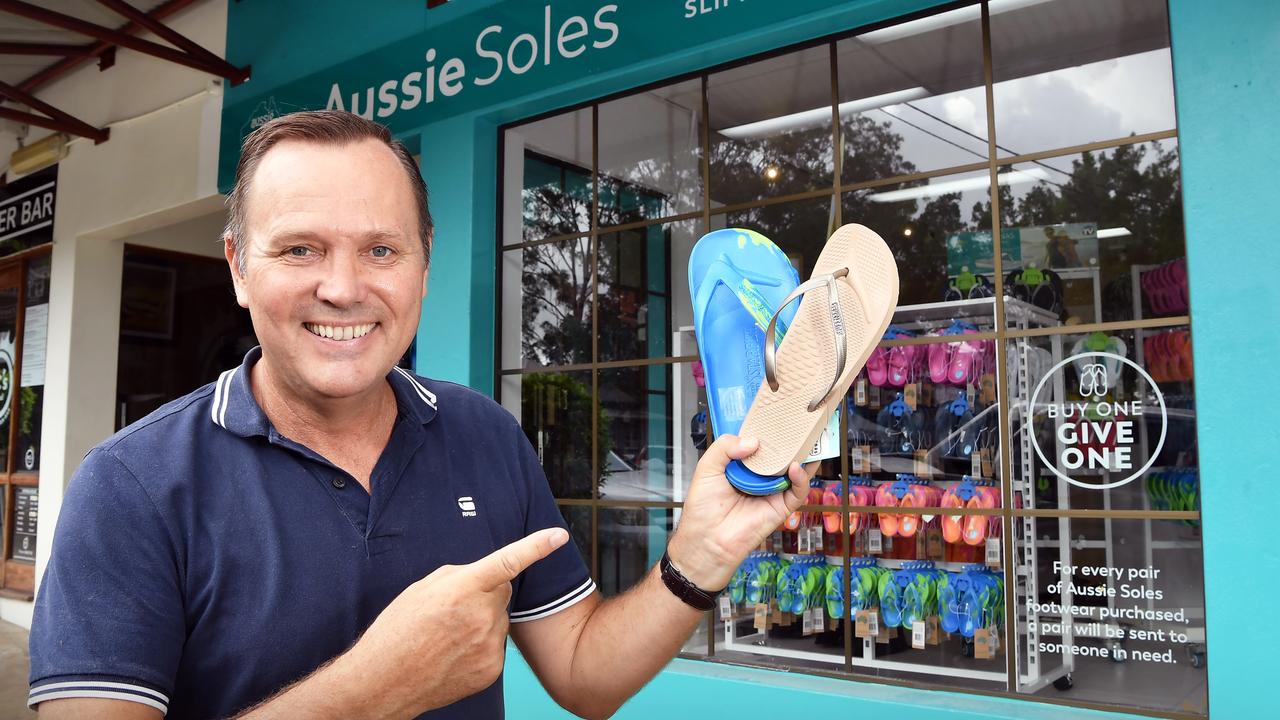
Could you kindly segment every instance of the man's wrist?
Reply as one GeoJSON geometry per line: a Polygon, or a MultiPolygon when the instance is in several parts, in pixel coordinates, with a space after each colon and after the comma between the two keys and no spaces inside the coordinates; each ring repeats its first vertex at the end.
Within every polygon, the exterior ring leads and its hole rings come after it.
{"type": "Polygon", "coordinates": [[[715,558],[712,553],[693,547],[678,531],[668,542],[667,554],[674,569],[695,586],[705,591],[717,591],[727,585],[729,578],[732,574],[733,568],[726,569],[726,563],[715,558]]]}

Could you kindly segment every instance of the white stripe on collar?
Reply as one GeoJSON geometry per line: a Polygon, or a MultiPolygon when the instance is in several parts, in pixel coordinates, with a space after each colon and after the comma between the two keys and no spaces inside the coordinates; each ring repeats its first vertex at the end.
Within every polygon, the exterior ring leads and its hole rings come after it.
{"type": "Polygon", "coordinates": [[[219,407],[223,398],[226,393],[224,388],[226,387],[229,376],[233,373],[234,369],[230,369],[221,373],[215,385],[215,390],[211,406],[211,418],[213,422],[225,428],[225,426],[219,420],[219,407]]]}
{"type": "Polygon", "coordinates": [[[228,377],[225,390],[223,394],[221,408],[219,412],[218,424],[226,429],[226,415],[229,405],[229,401],[235,376],[240,368],[237,367],[231,370],[231,374],[228,377]]]}
{"type": "Polygon", "coordinates": [[[433,409],[437,409],[437,399],[435,395],[416,380],[412,374],[397,366],[393,368],[408,380],[412,385],[422,400],[433,409]]]}

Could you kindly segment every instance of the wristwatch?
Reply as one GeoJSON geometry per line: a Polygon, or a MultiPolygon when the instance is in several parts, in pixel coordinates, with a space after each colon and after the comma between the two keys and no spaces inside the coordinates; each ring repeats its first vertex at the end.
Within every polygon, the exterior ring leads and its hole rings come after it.
{"type": "Polygon", "coordinates": [[[682,574],[672,563],[668,553],[664,551],[660,564],[660,575],[667,588],[678,598],[688,605],[700,611],[707,611],[715,607],[717,597],[724,589],[710,591],[700,588],[682,574]]]}

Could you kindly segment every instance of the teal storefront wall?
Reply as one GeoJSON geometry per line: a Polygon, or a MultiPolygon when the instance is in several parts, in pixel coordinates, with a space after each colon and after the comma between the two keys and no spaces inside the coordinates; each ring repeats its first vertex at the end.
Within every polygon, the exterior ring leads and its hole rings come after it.
{"type": "MultiPolygon", "coordinates": [[[[1280,423],[1256,421],[1266,408],[1280,407],[1280,386],[1250,372],[1280,358],[1280,336],[1267,331],[1280,316],[1280,291],[1273,268],[1280,268],[1280,246],[1269,237],[1275,190],[1268,173],[1280,164],[1273,119],[1280,115],[1280,5],[1269,0],[1169,0],[1194,328],[1202,484],[1210,704],[1214,717],[1263,717],[1274,699],[1261,690],[1271,678],[1277,652],[1262,632],[1280,594],[1280,544],[1273,540],[1275,502],[1270,501],[1267,463],[1280,443],[1280,423]]],[[[398,111],[384,120],[402,137],[419,136],[438,231],[428,297],[424,304],[417,357],[420,372],[493,392],[495,352],[497,128],[501,124],[798,42],[944,5],[936,0],[850,0],[843,2],[738,3],[688,22],[676,14],[653,11],[660,3],[616,0],[619,37],[614,45],[579,62],[535,66],[527,74],[464,90],[416,112],[398,111]]],[[[226,190],[240,135],[263,113],[325,106],[333,81],[341,81],[345,95],[413,70],[404,66],[438,41],[437,69],[451,54],[467,55],[478,32],[494,23],[520,29],[523,22],[540,31],[544,4],[514,0],[458,0],[427,12],[424,2],[379,3],[379,13],[353,14],[347,2],[229,3],[228,55],[233,62],[253,64],[253,81],[226,92],[220,185],[226,190]]],[[[891,714],[896,718],[1027,718],[1122,717],[1118,715],[996,698],[926,691],[677,660],[624,708],[619,716],[638,718],[672,714],[778,716],[804,706],[806,713],[891,714]]],[[[513,649],[508,652],[507,707],[512,718],[555,717],[557,711],[513,649]]],[[[608,2],[551,1],[555,13],[585,10],[585,18],[608,2]]]]}

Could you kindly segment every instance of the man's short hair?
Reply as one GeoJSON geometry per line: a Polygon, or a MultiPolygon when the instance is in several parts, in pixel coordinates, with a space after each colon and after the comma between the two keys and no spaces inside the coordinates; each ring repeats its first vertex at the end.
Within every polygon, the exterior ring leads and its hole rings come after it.
{"type": "Polygon", "coordinates": [[[425,261],[429,265],[434,226],[429,210],[428,191],[416,161],[404,145],[394,138],[385,126],[349,112],[330,110],[296,112],[277,117],[263,124],[244,139],[232,189],[227,198],[228,218],[223,235],[231,237],[236,251],[238,271],[242,276],[245,272],[246,206],[252,179],[263,156],[279,142],[290,140],[341,146],[369,139],[379,140],[394,153],[404,170],[415,198],[418,216],[418,228],[425,261]]]}

